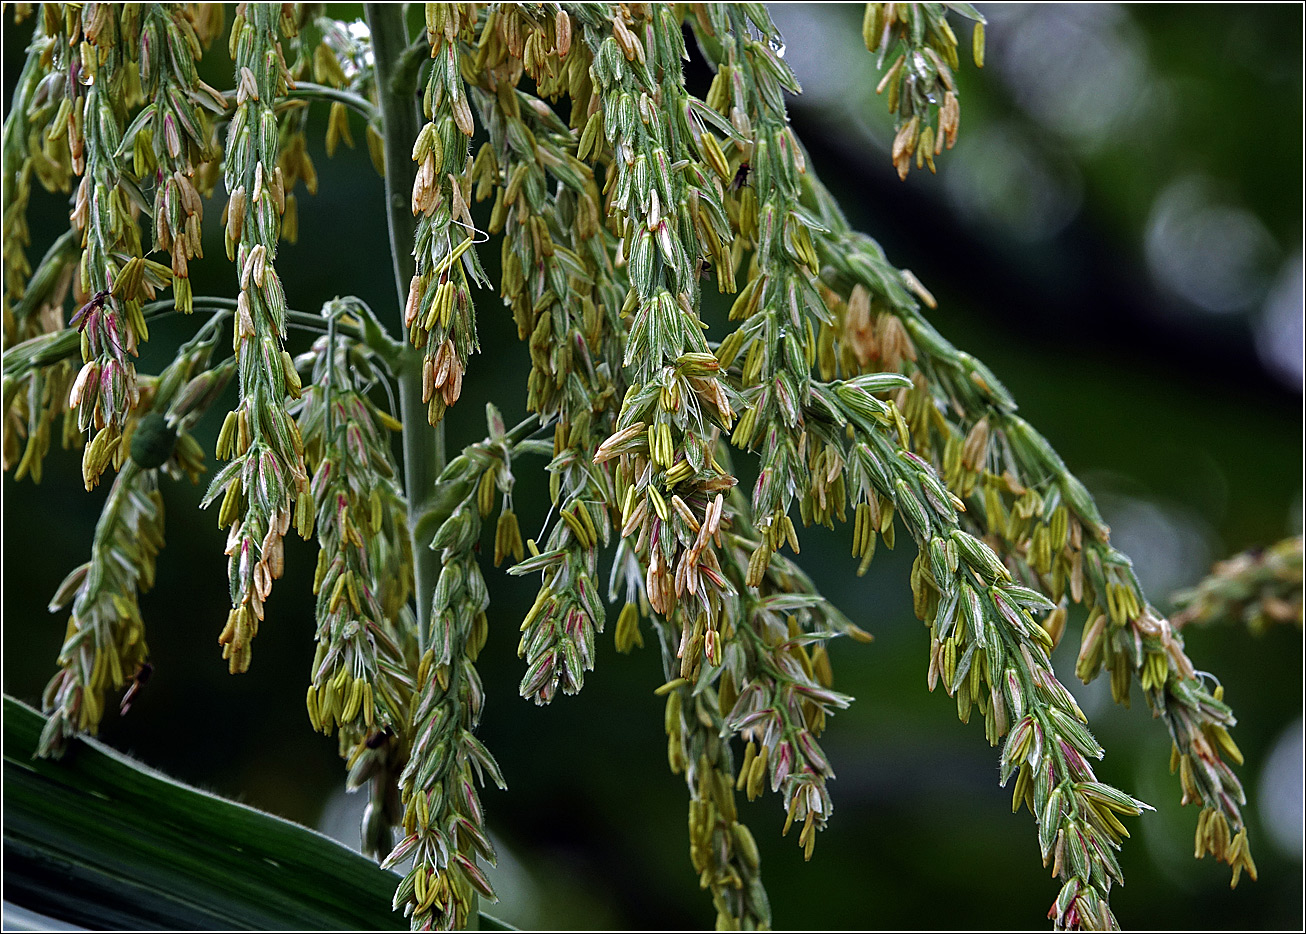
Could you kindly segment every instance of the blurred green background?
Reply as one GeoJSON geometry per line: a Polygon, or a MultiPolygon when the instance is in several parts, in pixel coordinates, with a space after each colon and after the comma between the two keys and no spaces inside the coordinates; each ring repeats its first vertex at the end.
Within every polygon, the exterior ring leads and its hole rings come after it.
{"type": "MultiPolygon", "coordinates": [[[[1302,530],[1302,9],[1299,5],[981,6],[990,19],[987,67],[961,66],[961,138],[938,168],[899,182],[888,158],[889,124],[860,34],[861,6],[802,4],[774,8],[789,59],[806,90],[791,111],[814,164],[860,228],[878,238],[894,263],[911,268],[941,301],[933,320],[948,339],[987,362],[1094,495],[1155,604],[1201,578],[1213,560],[1302,530]]],[[[859,581],[843,537],[816,529],[804,534],[802,560],[828,596],[877,637],[873,645],[835,644],[836,685],[859,700],[832,720],[823,742],[835,768],[835,817],[806,865],[795,840],[781,838],[782,804],[772,795],[740,809],[758,840],[778,928],[1038,928],[1058,888],[1040,865],[1032,819],[997,784],[997,757],[976,723],[959,724],[950,698],[925,692],[926,632],[911,614],[907,550],[883,553],[859,581]]],[[[666,769],[656,651],[617,656],[606,636],[583,693],[540,709],[518,698],[517,626],[539,583],[490,570],[492,636],[478,664],[489,698],[480,735],[501,763],[510,790],[485,792],[489,825],[500,847],[498,916],[522,926],[680,928],[709,925],[714,914],[689,864],[684,783],[666,769]]],[[[217,516],[195,509],[202,489],[164,482],[170,529],[154,590],[142,599],[156,673],[127,718],[107,717],[102,738],[175,776],[355,841],[362,801],[344,795],[334,742],[310,731],[302,701],[312,652],[311,546],[288,539],[286,577],[274,588],[249,674],[229,677],[216,642],[229,603],[217,516]]],[[[1259,880],[1229,892],[1227,867],[1191,859],[1196,808],[1180,809],[1164,727],[1143,709],[1112,706],[1104,683],[1080,686],[1071,671],[1081,618],[1074,617],[1056,662],[1108,752],[1098,774],[1158,808],[1135,823],[1121,858],[1128,884],[1112,896],[1118,917],[1135,929],[1300,928],[1302,920],[1302,633],[1287,627],[1255,639],[1236,627],[1185,632],[1191,658],[1222,679],[1235,712],[1259,880]]],[[[51,673],[66,621],[44,607],[65,573],[85,558],[105,489],[83,493],[77,452],[52,451],[40,488],[4,480],[4,690],[34,702],[51,673]]],[[[359,294],[388,319],[397,319],[379,182],[363,149],[323,154],[324,109],[310,134],[321,187],[316,198],[299,193],[300,242],[282,248],[277,262],[292,307],[312,311],[337,294],[359,294]]],[[[472,361],[461,401],[448,419],[451,446],[481,437],[483,401],[494,398],[511,422],[523,412],[527,356],[498,297],[478,295],[483,353],[472,361]]],[[[192,264],[196,294],[235,294],[213,202],[206,208],[206,260],[192,264]]],[[[516,501],[526,535],[540,530],[548,494],[530,464],[522,464],[516,501]]],[[[64,199],[33,196],[33,258],[67,225],[64,199]]],[[[152,372],[194,323],[171,320],[154,327],[139,366],[152,372]]],[[[5,20],[4,100],[8,101],[31,27],[5,20]]],[[[205,77],[218,88],[232,83],[216,45],[205,77]]],[[[710,76],[693,64],[690,84],[702,94],[710,76]]],[[[211,451],[220,411],[201,430],[211,451]]],[[[481,255],[497,266],[498,243],[481,255]]],[[[955,24],[966,48],[971,27],[955,24]]]]}

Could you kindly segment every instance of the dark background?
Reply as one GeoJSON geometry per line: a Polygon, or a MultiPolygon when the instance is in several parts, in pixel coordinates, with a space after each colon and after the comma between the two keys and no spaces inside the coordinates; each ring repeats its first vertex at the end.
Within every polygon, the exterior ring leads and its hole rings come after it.
{"type": "MultiPolygon", "coordinates": [[[[809,92],[792,106],[795,127],[855,224],[878,238],[895,264],[911,268],[941,301],[933,320],[948,339],[987,362],[1094,495],[1156,604],[1197,581],[1216,558],[1302,530],[1302,11],[1300,6],[991,7],[987,67],[961,66],[962,129],[957,148],[902,184],[888,161],[889,125],[860,32],[861,6],[778,7],[788,58],[809,92]]],[[[859,700],[832,721],[823,742],[836,770],[834,819],[806,865],[795,839],[782,839],[783,807],[771,794],[740,810],[759,842],[776,926],[788,928],[1037,928],[1058,887],[1040,867],[1033,822],[997,784],[997,759],[977,723],[959,724],[950,698],[925,692],[926,633],[911,614],[907,550],[881,553],[866,578],[855,579],[844,536],[808,530],[801,558],[828,596],[877,637],[873,645],[834,644],[835,685],[859,700]]],[[[704,927],[713,914],[688,862],[684,783],[666,769],[655,651],[617,656],[607,635],[583,693],[540,710],[518,697],[517,625],[538,584],[490,570],[492,635],[479,663],[489,699],[480,735],[501,763],[510,790],[485,792],[489,825],[501,848],[496,914],[522,926],[704,927]]],[[[142,598],[156,673],[128,718],[106,717],[103,739],[180,778],[355,840],[358,801],[345,798],[333,741],[312,733],[302,706],[312,644],[312,546],[288,540],[287,573],[274,589],[248,674],[229,677],[215,641],[229,604],[216,513],[197,511],[201,488],[164,482],[170,523],[155,590],[142,598]]],[[[1234,626],[1185,633],[1194,663],[1220,677],[1236,713],[1258,881],[1229,892],[1227,867],[1191,858],[1197,808],[1180,809],[1164,728],[1143,709],[1112,706],[1104,682],[1082,687],[1071,671],[1081,619],[1074,616],[1056,662],[1108,752],[1098,774],[1158,808],[1133,823],[1121,860],[1128,883],[1111,902],[1125,926],[1140,928],[1296,928],[1302,924],[1301,631],[1286,627],[1257,638],[1234,626]]],[[[77,452],[52,451],[41,487],[4,480],[4,690],[34,702],[52,671],[66,621],[44,607],[65,572],[85,559],[106,488],[82,492],[77,452]]],[[[324,157],[325,109],[310,134],[321,192],[299,197],[300,239],[277,257],[291,307],[312,311],[337,294],[360,294],[387,319],[397,318],[379,181],[361,147],[324,157]]],[[[449,422],[451,448],[482,436],[482,402],[493,397],[511,423],[523,411],[527,356],[498,297],[478,295],[482,344],[449,422]]],[[[206,206],[206,260],[192,264],[196,294],[234,295],[234,271],[222,255],[218,200],[206,206]]],[[[548,498],[532,464],[523,464],[516,499],[525,535],[539,531],[548,498]]],[[[33,195],[33,260],[67,223],[62,197],[33,195]]],[[[172,320],[153,328],[139,366],[153,372],[193,323],[172,320]]],[[[5,101],[9,98],[31,27],[5,19],[5,101]]],[[[209,83],[229,87],[225,52],[215,45],[206,66],[209,83]]],[[[200,429],[210,452],[221,412],[200,429]]],[[[707,76],[691,65],[691,85],[704,92],[707,76]]],[[[968,49],[970,25],[954,23],[968,49]]],[[[497,242],[481,256],[497,266],[497,242]]]]}

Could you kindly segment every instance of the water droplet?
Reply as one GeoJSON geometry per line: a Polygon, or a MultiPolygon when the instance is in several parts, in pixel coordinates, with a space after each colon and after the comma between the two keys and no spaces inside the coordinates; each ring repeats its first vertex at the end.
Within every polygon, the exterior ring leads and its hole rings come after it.
{"type": "Polygon", "coordinates": [[[85,86],[90,86],[94,84],[95,78],[94,74],[87,71],[82,71],[78,76],[79,83],[85,86]]]}

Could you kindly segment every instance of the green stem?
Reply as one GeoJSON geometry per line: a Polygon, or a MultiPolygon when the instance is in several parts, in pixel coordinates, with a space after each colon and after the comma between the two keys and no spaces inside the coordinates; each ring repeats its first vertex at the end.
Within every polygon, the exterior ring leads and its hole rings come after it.
{"type": "MultiPolygon", "coordinates": [[[[369,122],[375,120],[378,116],[377,108],[363,97],[350,91],[304,81],[297,81],[294,88],[290,89],[285,96],[286,101],[301,101],[310,102],[315,101],[338,102],[345,104],[369,122]]],[[[238,92],[232,90],[223,93],[223,97],[229,102],[235,102],[238,92]]],[[[291,104],[283,104],[284,108],[291,104]]]]}
{"type": "Polygon", "coordinates": [[[422,31],[414,41],[402,52],[394,68],[391,80],[398,84],[412,83],[415,87],[418,80],[420,70],[422,65],[431,60],[431,47],[426,32],[422,31]]]}
{"type": "MultiPolygon", "coordinates": [[[[410,151],[418,133],[417,69],[401,67],[409,44],[402,6],[398,4],[365,3],[365,14],[372,37],[375,58],[378,96],[384,141],[386,209],[398,303],[397,307],[402,335],[402,312],[415,266],[412,254],[416,225],[409,206],[416,170],[410,151]]],[[[410,535],[414,533],[433,496],[445,459],[443,424],[430,431],[422,391],[420,368],[408,368],[398,373],[403,445],[405,492],[408,504],[410,535]]],[[[439,569],[437,555],[414,535],[413,548],[418,630],[424,636],[428,629],[432,595],[439,569]]]]}

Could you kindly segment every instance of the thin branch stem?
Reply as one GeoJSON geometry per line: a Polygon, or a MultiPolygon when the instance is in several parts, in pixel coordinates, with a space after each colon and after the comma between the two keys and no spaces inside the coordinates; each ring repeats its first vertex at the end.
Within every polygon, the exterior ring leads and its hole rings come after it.
{"type": "MultiPolygon", "coordinates": [[[[305,81],[296,81],[295,86],[286,93],[286,100],[294,102],[327,101],[344,103],[369,122],[376,120],[378,116],[378,109],[363,97],[350,91],[305,81]]],[[[231,90],[223,93],[223,97],[230,102],[235,102],[238,92],[231,90]]]]}
{"type": "Polygon", "coordinates": [[[317,100],[343,103],[371,123],[378,118],[378,109],[363,97],[350,91],[298,80],[295,87],[289,91],[287,96],[293,100],[317,100]]]}
{"type": "MultiPolygon", "coordinates": [[[[80,333],[74,327],[33,337],[4,351],[1,365],[8,373],[23,366],[45,367],[75,357],[80,353],[80,333]]],[[[198,296],[193,299],[193,314],[210,314],[216,319],[224,319],[235,313],[237,301],[223,297],[198,296]]],[[[288,309],[285,316],[291,326],[318,333],[327,334],[327,324],[320,315],[288,309]]],[[[145,320],[149,321],[179,313],[172,298],[145,304],[141,310],[145,320]]],[[[364,341],[364,333],[360,328],[339,322],[337,328],[355,340],[364,341]]]]}
{"type": "MultiPolygon", "coordinates": [[[[418,132],[417,68],[404,67],[405,52],[410,48],[401,4],[370,3],[365,5],[365,15],[372,36],[384,143],[386,210],[397,297],[396,311],[400,322],[415,264],[411,253],[416,229],[409,202],[416,173],[410,150],[418,132]]],[[[443,424],[429,430],[419,370],[414,369],[396,373],[399,385],[405,489],[408,505],[410,535],[416,532],[418,521],[428,508],[445,461],[443,424]]],[[[425,541],[413,540],[413,546],[418,632],[427,633],[432,596],[438,571],[438,558],[425,541]]]]}

